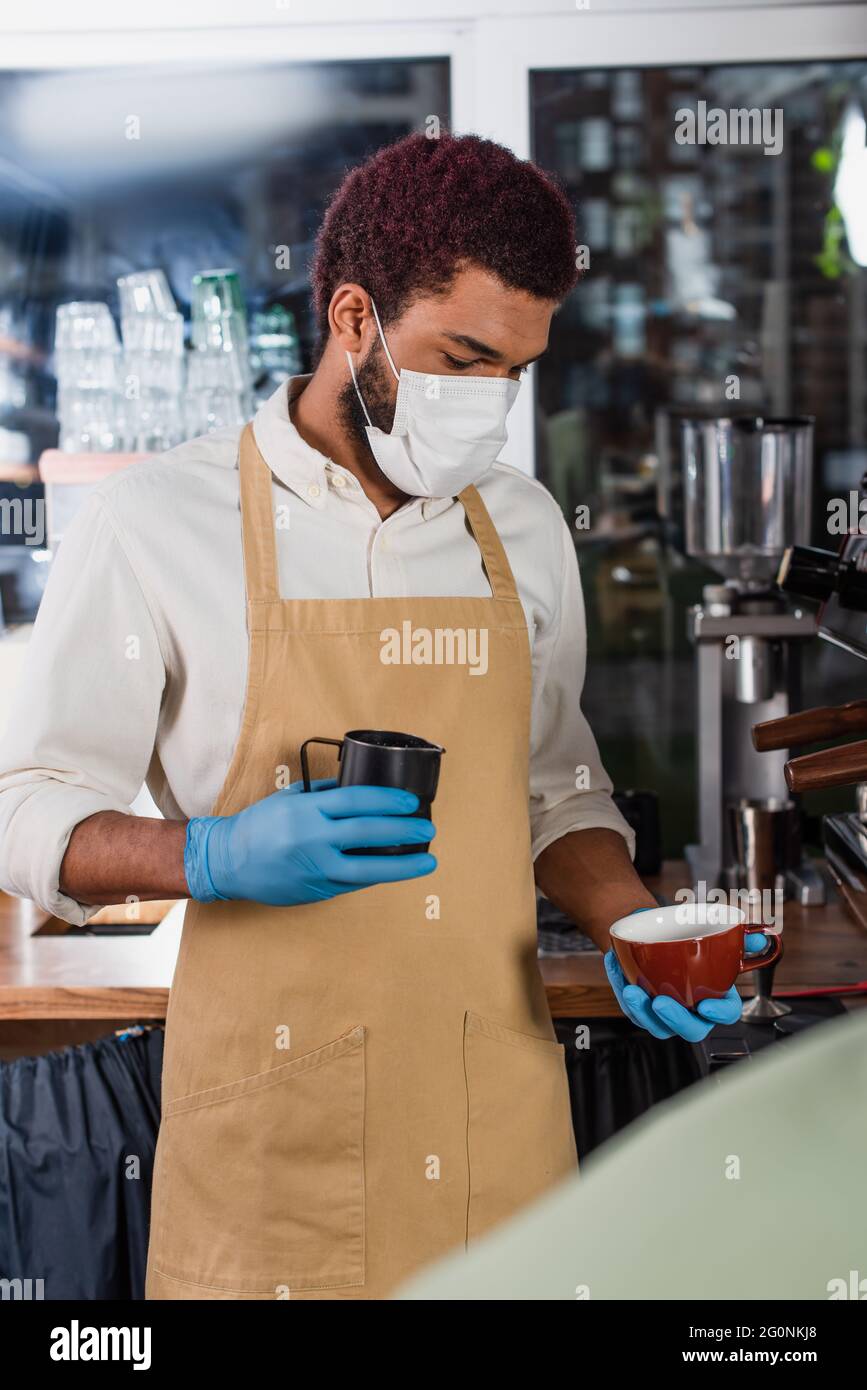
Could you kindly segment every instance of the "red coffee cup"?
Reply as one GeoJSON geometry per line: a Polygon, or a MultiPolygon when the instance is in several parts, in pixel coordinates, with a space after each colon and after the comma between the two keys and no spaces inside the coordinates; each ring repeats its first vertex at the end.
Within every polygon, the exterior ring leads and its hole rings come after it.
{"type": "Polygon", "coordinates": [[[628,983],[638,985],[652,996],[663,994],[673,997],[686,1008],[693,1009],[704,999],[719,999],[726,995],[740,974],[774,963],[783,954],[780,936],[771,935],[768,949],[759,955],[746,957],[744,943],[747,933],[764,930],[761,926],[747,923],[742,909],[723,904],[680,904],[634,913],[615,922],[610,929],[611,942],[628,983]]]}

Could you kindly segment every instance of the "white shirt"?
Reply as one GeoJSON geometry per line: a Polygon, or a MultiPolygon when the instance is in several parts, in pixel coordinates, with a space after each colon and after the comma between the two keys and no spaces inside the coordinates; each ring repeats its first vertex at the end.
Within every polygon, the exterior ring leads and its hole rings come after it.
{"type": "MultiPolygon", "coordinates": [[[[144,781],[163,815],[174,820],[209,814],[223,783],[240,728],[248,662],[240,518],[237,428],[198,438],[111,476],[89,496],[61,542],[38,614],[11,720],[0,744],[0,885],[79,925],[95,912],[58,892],[59,869],[71,832],[86,817],[104,810],[128,812],[144,781]]],[[[383,522],[353,475],[305,444],[290,419],[290,402],[309,378],[296,378],[264,403],[253,421],[257,444],[272,473],[281,596],[300,599],[490,594],[477,545],[465,526],[463,507],[452,499],[411,499],[383,522]]],[[[498,463],[478,485],[508,554],[532,638],[533,692],[529,806],[534,857],[564,833],[586,827],[609,827],[621,833],[634,855],[634,835],[610,798],[611,787],[580,705],[586,658],[585,615],[575,550],[560,509],[541,483],[498,463]]]]}

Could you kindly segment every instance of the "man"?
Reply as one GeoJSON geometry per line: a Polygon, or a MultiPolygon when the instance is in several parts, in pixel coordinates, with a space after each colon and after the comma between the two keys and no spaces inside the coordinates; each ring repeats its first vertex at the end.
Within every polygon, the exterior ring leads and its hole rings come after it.
{"type": "MultiPolygon", "coordinates": [[[[167,1020],[162,1123],[154,1177],[149,1298],[381,1298],[416,1266],[493,1225],[576,1165],[562,1050],[556,1043],[536,962],[534,879],[605,950],[612,921],[654,901],[631,866],[632,843],[579,707],[586,658],[582,601],[574,548],[559,510],[541,485],[496,462],[520,376],[546,349],[552,314],[575,282],[573,218],[563,194],[538,170],[489,141],[411,136],[348,175],[325,217],[312,273],[321,344],[315,372],[278,390],[247,428],[193,441],[103,484],[64,540],[35,626],[27,678],[0,765],[1,882],[77,923],[99,904],[137,898],[190,897],[167,1020]],[[433,829],[414,797],[390,788],[333,786],[334,761],[322,756],[317,787],[304,793],[298,780],[301,743],[361,729],[415,733],[445,747],[433,829]],[[165,820],[130,817],[128,808],[145,778],[165,820]],[[351,850],[429,844],[436,852],[351,854],[351,850]],[[410,659],[393,661],[395,633],[408,634],[410,659]]],[[[614,984],[637,1020],[659,1034],[699,1037],[738,1005],[703,1005],[704,1021],[669,1001],[623,996],[622,978],[614,984]]]]}

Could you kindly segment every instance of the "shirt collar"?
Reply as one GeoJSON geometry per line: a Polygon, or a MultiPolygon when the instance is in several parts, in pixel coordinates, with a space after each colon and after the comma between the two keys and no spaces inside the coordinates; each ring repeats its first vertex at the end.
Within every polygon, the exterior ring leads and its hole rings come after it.
{"type": "Polygon", "coordinates": [[[310,379],[310,375],[300,375],[280,384],[276,391],[260,406],[253,420],[253,431],[257,446],[273,475],[311,506],[318,509],[325,505],[327,488],[326,465],[331,462],[304,440],[290,418],[290,405],[303,391],[310,379]]]}
{"type": "MultiPolygon", "coordinates": [[[[311,507],[321,510],[326,504],[330,473],[343,474],[352,485],[358,485],[354,476],[308,444],[299,433],[290,416],[291,403],[299,396],[311,379],[310,374],[293,376],[278,388],[259,408],[253,420],[253,431],[257,446],[273,475],[311,507]]],[[[423,498],[421,502],[421,513],[426,519],[439,514],[453,504],[453,498],[423,498]]]]}

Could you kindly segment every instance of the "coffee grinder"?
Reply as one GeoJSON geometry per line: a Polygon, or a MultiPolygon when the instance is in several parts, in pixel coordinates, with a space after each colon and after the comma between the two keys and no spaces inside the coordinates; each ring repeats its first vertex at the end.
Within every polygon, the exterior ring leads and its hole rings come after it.
{"type": "MultiPolygon", "coordinates": [[[[786,793],[787,748],[759,753],[752,741],[752,725],[782,718],[801,707],[801,645],[815,636],[814,618],[775,588],[775,576],[785,549],[810,538],[813,419],[734,416],[681,419],[685,552],[721,577],[704,587],[701,603],[688,610],[688,633],[695,650],[697,710],[697,777],[698,843],[686,847],[686,855],[697,894],[716,888],[745,891],[749,904],[771,892],[774,905],[784,896],[808,905],[825,902],[825,886],[817,869],[802,855],[798,798],[786,793]]],[[[771,970],[757,975],[757,996],[745,1006],[744,1017],[754,1021],[775,1018],[789,1009],[770,998],[771,970]]]]}

